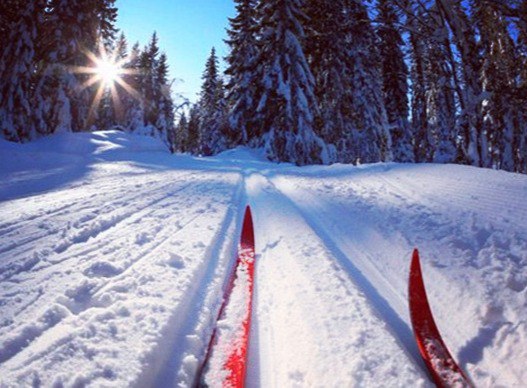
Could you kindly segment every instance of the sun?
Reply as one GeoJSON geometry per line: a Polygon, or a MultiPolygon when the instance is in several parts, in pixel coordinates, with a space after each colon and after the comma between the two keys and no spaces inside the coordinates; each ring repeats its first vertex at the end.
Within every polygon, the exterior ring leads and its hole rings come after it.
{"type": "Polygon", "coordinates": [[[95,68],[96,75],[106,87],[110,87],[116,82],[117,82],[121,75],[122,71],[119,64],[107,59],[98,59],[95,68]]]}
{"type": "Polygon", "coordinates": [[[122,99],[125,93],[137,100],[141,100],[140,94],[128,82],[138,73],[138,69],[130,69],[127,65],[132,58],[131,57],[119,58],[116,52],[108,52],[102,45],[97,53],[89,51],[84,51],[90,65],[70,67],[70,71],[84,78],[80,91],[88,88],[95,87],[95,94],[90,107],[89,116],[91,118],[95,117],[97,109],[105,97],[110,97],[117,115],[124,114],[122,103],[122,99]]]}

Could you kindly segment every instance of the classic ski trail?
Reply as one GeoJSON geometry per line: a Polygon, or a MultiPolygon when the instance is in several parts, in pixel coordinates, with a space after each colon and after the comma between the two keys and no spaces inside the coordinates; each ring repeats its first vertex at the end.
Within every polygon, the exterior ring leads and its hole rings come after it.
{"type": "Polygon", "coordinates": [[[377,312],[361,289],[350,277],[323,240],[307,222],[297,208],[262,175],[254,174],[248,178],[247,185],[248,195],[254,203],[264,203],[266,207],[255,207],[254,220],[257,226],[259,242],[258,277],[256,284],[255,317],[256,323],[251,334],[251,343],[258,343],[258,348],[250,348],[250,356],[248,386],[280,387],[285,386],[345,386],[352,383],[361,386],[384,384],[388,386],[426,386],[428,382],[423,371],[401,346],[382,317],[377,312]],[[390,376],[389,381],[376,381],[378,375],[390,376]]]}

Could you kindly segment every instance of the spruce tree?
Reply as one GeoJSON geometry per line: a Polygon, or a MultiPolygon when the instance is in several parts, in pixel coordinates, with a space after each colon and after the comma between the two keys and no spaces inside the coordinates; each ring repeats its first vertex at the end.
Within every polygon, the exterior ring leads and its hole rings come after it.
{"type": "MultiPolygon", "coordinates": [[[[518,38],[517,42],[518,48],[519,75],[518,86],[515,98],[516,106],[518,110],[520,126],[515,151],[515,171],[525,173],[527,173],[527,109],[524,107],[527,106],[527,17],[522,18],[518,18],[517,24],[518,32],[518,38]]],[[[527,0],[522,0],[519,9],[520,15],[527,15],[527,0]]]]}
{"type": "Polygon", "coordinates": [[[187,136],[183,148],[184,152],[188,152],[194,154],[198,154],[200,151],[200,145],[201,141],[200,136],[200,110],[198,104],[194,104],[190,109],[189,118],[187,128],[187,136]]]}
{"type": "Polygon", "coordinates": [[[95,117],[90,107],[96,107],[95,93],[98,85],[86,86],[89,75],[76,73],[76,69],[90,65],[87,52],[96,53],[102,36],[114,34],[113,19],[114,12],[108,10],[113,6],[114,0],[88,2],[77,0],[52,0],[47,2],[46,26],[42,33],[46,50],[42,52],[41,58],[43,65],[38,71],[38,81],[35,87],[36,95],[43,97],[34,102],[38,118],[38,131],[43,134],[66,131],[79,131],[88,130],[95,117]]]}
{"type": "Polygon", "coordinates": [[[124,67],[126,73],[122,76],[124,84],[126,87],[123,93],[123,99],[122,103],[123,111],[123,121],[122,125],[130,132],[140,132],[144,126],[144,111],[142,93],[142,81],[141,83],[142,75],[141,64],[142,54],[138,43],[134,43],[124,67]]]}
{"type": "Polygon", "coordinates": [[[406,28],[410,31],[409,38],[411,53],[411,67],[410,71],[411,89],[411,112],[412,120],[411,124],[413,137],[414,158],[416,163],[430,161],[429,151],[430,147],[430,141],[428,135],[427,102],[426,95],[426,79],[425,75],[426,59],[426,45],[420,37],[426,36],[426,31],[423,31],[425,24],[418,20],[423,16],[416,8],[412,1],[408,1],[405,8],[406,14],[406,28]]]}
{"type": "Polygon", "coordinates": [[[461,97],[461,104],[463,108],[460,122],[464,162],[477,166],[489,166],[488,148],[483,130],[482,96],[481,69],[481,58],[476,39],[476,32],[461,4],[461,0],[436,0],[438,7],[444,16],[452,32],[453,38],[461,59],[461,71],[464,81],[461,97]]]}
{"type": "MultiPolygon", "coordinates": [[[[157,104],[159,91],[157,86],[155,70],[157,65],[159,50],[157,33],[154,32],[148,45],[146,46],[141,54],[139,63],[141,72],[141,93],[143,101],[144,115],[145,126],[150,127],[150,133],[154,130],[153,128],[157,120],[158,110],[157,104]]],[[[153,132],[152,135],[156,135],[153,132]]]]}
{"type": "Polygon", "coordinates": [[[226,134],[227,130],[226,125],[225,99],[223,83],[219,75],[218,64],[215,48],[212,48],[211,53],[206,63],[206,67],[202,77],[203,81],[199,103],[199,115],[200,153],[207,156],[215,154],[222,151],[226,148],[226,134]]]}
{"type": "Polygon", "coordinates": [[[518,137],[519,125],[516,108],[514,104],[514,94],[516,90],[517,70],[516,54],[514,44],[508,29],[508,24],[501,13],[501,9],[494,2],[488,0],[472,1],[474,19],[479,31],[483,62],[481,77],[483,82],[484,90],[488,96],[485,102],[483,110],[484,114],[484,129],[490,154],[488,167],[494,167],[514,172],[514,157],[513,144],[518,137]]]}
{"type": "Polygon", "coordinates": [[[187,116],[184,111],[182,112],[179,120],[176,126],[176,130],[174,134],[174,141],[173,139],[174,147],[174,152],[188,152],[188,140],[189,136],[188,129],[188,121],[187,116]]]}
{"type": "Polygon", "coordinates": [[[264,146],[267,156],[272,160],[293,162],[300,165],[329,162],[325,143],[314,133],[314,118],[318,107],[314,91],[314,79],[307,62],[301,43],[304,39],[304,31],[301,24],[305,22],[305,16],[302,12],[302,0],[270,0],[259,3],[257,9],[259,13],[258,33],[260,37],[259,42],[259,50],[256,64],[257,80],[257,105],[255,121],[258,125],[256,133],[263,134],[258,141],[264,146]]]}
{"type": "Polygon", "coordinates": [[[450,43],[448,30],[436,7],[432,6],[428,11],[427,16],[423,19],[427,27],[425,61],[425,87],[428,140],[427,160],[439,163],[450,163],[456,160],[456,142],[457,138],[456,123],[456,107],[452,71],[449,65],[447,48],[450,43]]]}
{"type": "MultiPolygon", "coordinates": [[[[377,41],[373,27],[366,8],[362,0],[345,0],[345,13],[348,17],[350,22],[350,47],[349,54],[352,60],[352,104],[350,108],[353,113],[352,122],[356,135],[354,141],[354,147],[346,150],[353,159],[357,158],[366,163],[382,161],[389,161],[393,159],[391,135],[389,129],[383,98],[379,51],[377,47],[377,41]]],[[[343,161],[353,161],[348,157],[343,161]]]]}
{"type": "Polygon", "coordinates": [[[229,19],[230,27],[227,31],[229,37],[227,42],[230,47],[230,52],[226,59],[228,66],[225,72],[230,78],[226,86],[227,99],[229,108],[229,123],[230,129],[229,134],[230,142],[234,144],[246,144],[257,135],[254,129],[254,123],[256,82],[254,65],[257,53],[257,40],[255,27],[256,23],[255,0],[235,0],[237,16],[229,19]]]}
{"type": "Polygon", "coordinates": [[[163,52],[160,56],[155,69],[155,78],[157,91],[156,95],[157,99],[156,103],[157,119],[155,124],[157,129],[158,129],[171,150],[175,150],[175,127],[174,106],[171,94],[171,88],[168,79],[168,69],[167,56],[163,52]]]}
{"type": "Polygon", "coordinates": [[[379,38],[379,48],[382,65],[383,94],[387,115],[391,130],[393,152],[395,161],[404,162],[412,162],[414,158],[411,141],[411,135],[408,120],[409,109],[408,92],[408,68],[405,61],[403,50],[404,43],[398,26],[400,22],[395,6],[391,0],[379,0],[377,5],[378,17],[378,23],[377,34],[379,38]]]}
{"type": "Polygon", "coordinates": [[[0,56],[0,130],[5,138],[12,141],[26,141],[35,137],[34,116],[32,108],[32,88],[34,73],[36,69],[35,52],[35,46],[37,42],[37,32],[38,24],[42,22],[42,15],[46,2],[42,0],[29,3],[16,22],[13,22],[6,44],[0,56]]]}

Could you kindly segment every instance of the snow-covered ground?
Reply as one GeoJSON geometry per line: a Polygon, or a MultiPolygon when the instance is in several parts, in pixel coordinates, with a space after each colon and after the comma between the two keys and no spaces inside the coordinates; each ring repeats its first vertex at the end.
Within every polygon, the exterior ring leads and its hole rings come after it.
{"type": "Polygon", "coordinates": [[[407,279],[412,248],[419,247],[429,299],[443,338],[458,362],[478,387],[494,386],[521,387],[527,382],[527,183],[527,176],[462,166],[440,165],[379,164],[364,166],[298,167],[268,163],[252,152],[241,148],[209,159],[170,155],[156,140],[117,132],[58,135],[22,146],[0,140],[0,386],[56,385],[127,386],[189,386],[202,362],[234,261],[245,203],[253,208],[257,259],[254,310],[249,352],[248,385],[254,387],[431,386],[412,336],[407,305],[407,279]]]}

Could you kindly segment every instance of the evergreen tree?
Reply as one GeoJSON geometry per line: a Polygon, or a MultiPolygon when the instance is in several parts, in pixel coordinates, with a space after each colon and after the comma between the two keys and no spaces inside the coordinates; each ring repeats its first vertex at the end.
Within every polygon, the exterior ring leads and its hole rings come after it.
{"type": "Polygon", "coordinates": [[[10,40],[11,42],[10,35],[15,28],[17,24],[22,16],[27,10],[25,6],[26,2],[22,0],[4,0],[0,2],[0,56],[2,53],[3,49],[7,47],[10,40]]]}
{"type": "Polygon", "coordinates": [[[437,0],[437,4],[452,32],[453,38],[461,59],[461,71],[464,81],[460,102],[463,108],[460,120],[463,153],[464,161],[475,166],[489,166],[488,148],[483,130],[482,96],[481,71],[481,57],[477,46],[475,30],[463,8],[460,0],[437,0]]]}
{"type": "Polygon", "coordinates": [[[37,24],[42,23],[42,13],[46,2],[42,0],[29,3],[16,22],[14,22],[5,47],[0,57],[0,130],[5,138],[14,141],[27,141],[35,136],[34,117],[31,106],[32,92],[32,86],[35,69],[35,45],[37,41],[37,24]]]}
{"type": "Polygon", "coordinates": [[[230,109],[229,116],[230,131],[229,135],[230,141],[234,144],[247,144],[249,140],[257,135],[254,131],[254,113],[256,109],[255,102],[256,82],[254,64],[257,53],[257,43],[255,27],[256,23],[255,0],[235,0],[237,13],[237,17],[229,19],[231,28],[227,30],[229,38],[227,42],[231,50],[226,59],[228,66],[225,72],[230,78],[226,86],[228,104],[230,109]]]}
{"type": "Polygon", "coordinates": [[[382,84],[379,53],[377,47],[377,40],[366,8],[362,0],[345,0],[345,7],[344,11],[350,21],[350,47],[349,54],[352,60],[352,89],[353,93],[351,110],[353,115],[352,122],[356,135],[354,141],[353,148],[346,147],[342,161],[349,162],[358,159],[362,162],[392,161],[393,157],[391,137],[383,99],[382,84]]]}
{"type": "Polygon", "coordinates": [[[140,65],[141,66],[142,53],[139,47],[139,43],[135,43],[132,48],[124,66],[125,72],[122,77],[123,79],[123,85],[127,85],[125,91],[122,93],[123,97],[122,103],[123,115],[123,119],[122,126],[131,132],[141,132],[144,126],[144,116],[143,99],[141,95],[142,88],[141,77],[142,73],[140,65]]]}
{"type": "Polygon", "coordinates": [[[187,136],[184,144],[183,151],[191,153],[196,154],[200,152],[200,145],[201,141],[200,136],[200,115],[199,106],[196,104],[190,108],[189,118],[187,128],[187,136]]]}
{"type": "Polygon", "coordinates": [[[174,146],[174,152],[187,152],[189,147],[188,146],[188,140],[189,136],[188,129],[188,124],[187,115],[183,112],[182,112],[174,134],[174,138],[173,142],[174,146]]]}
{"type": "MultiPolygon", "coordinates": [[[[516,102],[516,108],[519,114],[520,128],[518,132],[518,139],[516,140],[515,155],[515,171],[525,173],[527,173],[527,109],[525,108],[527,105],[527,17],[518,18],[517,24],[518,32],[518,52],[519,74],[518,87],[515,100],[516,102]]],[[[527,15],[527,0],[522,0],[519,9],[519,15],[527,15]]]]}
{"type": "Polygon", "coordinates": [[[434,6],[428,11],[428,15],[424,18],[428,31],[426,35],[425,72],[425,87],[428,140],[427,160],[439,163],[450,163],[456,160],[456,141],[457,137],[456,124],[456,109],[453,80],[446,49],[450,43],[448,30],[436,7],[434,6]]]}
{"type": "Polygon", "coordinates": [[[406,27],[410,32],[409,39],[411,51],[411,64],[410,77],[412,88],[411,108],[414,157],[416,162],[425,162],[430,160],[429,154],[430,142],[428,135],[427,103],[426,94],[425,62],[426,46],[421,37],[426,36],[426,32],[422,31],[425,25],[418,20],[423,16],[418,11],[412,1],[408,1],[405,8],[406,14],[406,27]]]}
{"type": "Polygon", "coordinates": [[[305,57],[301,42],[304,38],[304,32],[301,24],[305,21],[305,16],[302,12],[302,2],[298,0],[270,0],[259,3],[257,8],[260,18],[258,26],[259,40],[259,50],[256,65],[258,91],[257,96],[257,107],[255,121],[258,125],[257,134],[263,134],[258,141],[264,145],[267,156],[272,160],[293,162],[300,165],[325,162],[329,161],[325,143],[315,134],[313,126],[314,118],[317,108],[317,103],[314,91],[314,80],[305,57]]]}
{"type": "Polygon", "coordinates": [[[513,141],[518,138],[519,126],[514,98],[514,94],[516,90],[516,82],[517,64],[515,56],[515,47],[509,32],[507,23],[498,6],[489,0],[473,1],[474,20],[479,30],[483,61],[481,77],[484,90],[488,96],[485,102],[483,110],[484,114],[484,129],[490,154],[487,168],[492,166],[514,172],[514,162],[513,141]]]}
{"type": "Polygon", "coordinates": [[[379,0],[377,5],[379,25],[377,31],[379,39],[379,48],[382,65],[382,73],[384,102],[391,130],[392,144],[395,161],[410,162],[414,159],[411,141],[411,135],[408,120],[409,109],[408,92],[408,69],[406,65],[403,50],[404,43],[398,26],[400,22],[394,3],[388,0],[379,0]]]}
{"type": "Polygon", "coordinates": [[[207,61],[205,70],[202,77],[203,83],[199,103],[199,122],[200,144],[200,152],[204,155],[213,155],[224,150],[227,142],[226,135],[227,130],[226,121],[224,86],[219,74],[218,67],[218,57],[217,59],[215,48],[212,48],[211,53],[207,61]]]}
{"type": "Polygon", "coordinates": [[[159,51],[157,32],[154,32],[148,45],[144,49],[140,57],[141,81],[141,94],[143,99],[144,117],[145,125],[153,128],[157,120],[158,110],[156,103],[160,91],[157,86],[156,77],[156,69],[159,51]]]}
{"type": "Polygon", "coordinates": [[[349,51],[350,23],[345,12],[345,5],[343,1],[337,1],[325,0],[321,1],[309,0],[306,4],[305,9],[307,20],[305,24],[305,35],[304,44],[306,57],[315,80],[315,94],[318,104],[314,125],[315,130],[328,145],[329,162],[339,160],[336,151],[336,147],[344,148],[343,143],[348,142],[353,143],[354,128],[349,124],[352,124],[352,81],[353,66],[349,51]]]}
{"type": "Polygon", "coordinates": [[[156,66],[155,71],[156,72],[155,77],[157,93],[156,94],[157,99],[156,104],[157,118],[156,123],[156,127],[161,133],[164,140],[165,138],[172,152],[175,148],[175,127],[174,106],[171,94],[171,89],[168,80],[168,70],[167,57],[165,53],[162,53],[156,66]]]}

